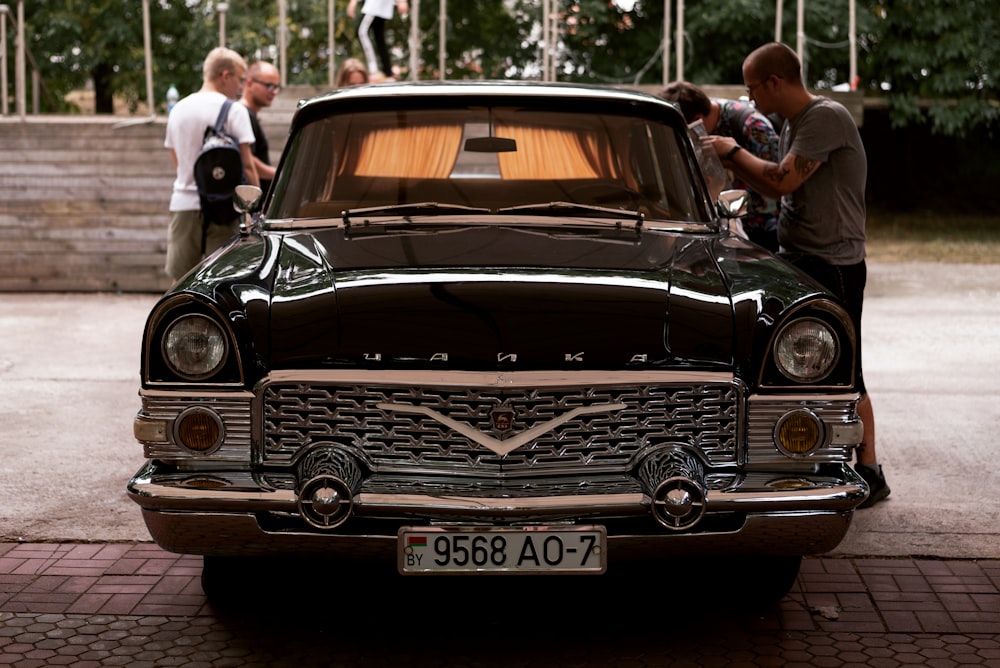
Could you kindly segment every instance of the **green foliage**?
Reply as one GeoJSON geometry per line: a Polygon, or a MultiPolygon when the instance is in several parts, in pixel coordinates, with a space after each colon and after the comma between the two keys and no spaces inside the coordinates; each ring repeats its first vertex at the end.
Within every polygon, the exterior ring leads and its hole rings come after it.
{"type": "MultiPolygon", "coordinates": [[[[742,63],[746,55],[755,48],[774,39],[775,3],[752,0],[735,0],[731,2],[699,2],[686,12],[685,25],[685,79],[701,84],[739,84],[743,82],[742,63]]],[[[676,63],[671,66],[671,74],[676,72],[676,63]]]]}
{"type": "MultiPolygon", "coordinates": [[[[40,77],[49,93],[43,101],[46,111],[73,111],[64,98],[65,94],[93,83],[97,113],[113,113],[113,94],[125,101],[133,111],[145,97],[145,61],[142,4],[134,0],[35,0],[24,4],[26,41],[40,72],[40,77]]],[[[197,7],[188,7],[182,2],[157,2],[150,0],[150,23],[154,26],[153,63],[154,80],[160,82],[160,99],[172,81],[182,91],[200,86],[200,56],[194,64],[189,61],[192,53],[206,53],[212,38],[207,23],[197,7]]]]}
{"type": "MultiPolygon", "coordinates": [[[[526,78],[531,76],[531,66],[538,58],[538,49],[530,33],[538,13],[530,0],[514,0],[506,5],[496,0],[453,0],[447,5],[444,40],[445,54],[445,79],[485,79],[526,78]]],[[[440,79],[439,65],[441,38],[440,3],[423,1],[421,5],[420,27],[423,38],[421,42],[421,66],[417,79],[440,79]]]]}
{"type": "MultiPolygon", "coordinates": [[[[287,62],[285,78],[289,83],[303,85],[323,85],[331,79],[330,70],[328,0],[288,0],[287,4],[285,45],[287,62]]],[[[231,11],[226,45],[242,54],[249,61],[260,59],[279,64],[279,13],[277,0],[242,0],[239,12],[231,11]]],[[[353,20],[346,14],[347,0],[336,0],[334,7],[334,35],[335,61],[352,53],[351,45],[356,39],[352,31],[353,20]]]]}
{"type": "Polygon", "coordinates": [[[964,137],[975,129],[985,129],[988,135],[1000,129],[1000,108],[998,104],[998,77],[1000,73],[1000,46],[995,38],[1000,26],[1000,5],[993,0],[965,0],[958,6],[942,0],[898,0],[874,7],[884,17],[878,40],[868,55],[868,62],[877,73],[880,86],[886,87],[893,126],[902,127],[928,121],[934,132],[948,136],[964,137]]]}
{"type": "MultiPolygon", "coordinates": [[[[957,5],[949,0],[856,0],[859,85],[866,95],[887,97],[895,126],[928,123],[941,135],[963,136],[973,129],[993,132],[1000,123],[996,78],[1000,69],[1000,4],[993,0],[965,0],[957,5]]],[[[25,3],[26,31],[45,86],[45,111],[67,111],[64,94],[93,83],[99,113],[110,113],[113,93],[134,109],[145,100],[145,70],[140,0],[34,0],[25,3]]],[[[670,4],[669,79],[676,75],[677,0],[637,0],[629,12],[611,0],[551,0],[561,19],[556,54],[557,79],[603,84],[656,85],[663,82],[664,9],[670,4]]],[[[448,0],[445,28],[445,78],[539,78],[542,59],[540,21],[543,0],[448,0]]],[[[699,84],[742,84],[741,64],[748,51],[773,39],[777,0],[685,0],[684,78],[699,84]]],[[[149,0],[153,38],[153,72],[158,101],[172,82],[184,95],[200,87],[203,56],[218,43],[218,0],[149,0]]],[[[845,0],[808,0],[805,15],[805,72],[809,85],[822,89],[849,81],[848,4],[845,0]]],[[[287,0],[287,82],[323,86],[330,78],[328,0],[287,0]]],[[[231,0],[226,17],[226,43],[249,59],[278,60],[278,0],[231,0]]],[[[419,0],[419,79],[439,78],[440,19],[438,0],[419,0]]],[[[360,17],[347,17],[347,0],[334,0],[334,61],[363,56],[356,30],[360,17]]],[[[411,17],[396,17],[387,25],[387,37],[403,78],[409,78],[411,17]]],[[[782,39],[796,45],[796,3],[784,0],[782,39]]]]}

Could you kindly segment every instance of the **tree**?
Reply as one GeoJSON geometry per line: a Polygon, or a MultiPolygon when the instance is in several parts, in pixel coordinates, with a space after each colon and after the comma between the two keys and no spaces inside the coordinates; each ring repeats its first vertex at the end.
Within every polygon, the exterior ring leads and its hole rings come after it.
{"type": "Polygon", "coordinates": [[[871,5],[884,23],[866,54],[867,90],[877,94],[883,91],[890,104],[890,116],[895,127],[924,123],[928,118],[934,133],[962,137],[980,131],[991,137],[1000,126],[1000,107],[998,103],[998,77],[1000,73],[1000,46],[995,39],[1000,26],[1000,5],[993,0],[966,0],[960,6],[941,0],[889,0],[871,5]]]}
{"type": "MultiPolygon", "coordinates": [[[[495,0],[451,0],[446,7],[447,13],[445,25],[445,79],[520,79],[533,77],[532,64],[537,61],[538,48],[537,39],[532,36],[532,29],[537,18],[536,2],[531,0],[512,0],[506,3],[495,0]]],[[[423,35],[421,54],[422,65],[419,78],[441,79],[439,70],[440,28],[440,3],[423,0],[421,7],[420,28],[423,35]]]]}
{"type": "MultiPolygon", "coordinates": [[[[36,60],[41,79],[53,95],[54,112],[71,110],[63,98],[70,91],[93,85],[97,113],[113,113],[114,97],[119,96],[134,111],[140,102],[145,102],[145,64],[142,5],[134,0],[35,0],[25,4],[25,25],[26,41],[36,60]]],[[[192,54],[204,54],[210,48],[212,37],[205,15],[198,6],[189,6],[182,1],[150,1],[150,20],[154,28],[154,80],[165,82],[161,87],[163,92],[172,81],[182,91],[195,89],[201,82],[201,58],[192,59],[192,54]]]]}
{"type": "MultiPolygon", "coordinates": [[[[639,0],[628,13],[607,0],[578,0],[569,5],[565,40],[567,65],[564,69],[568,78],[621,83],[657,84],[663,81],[662,62],[664,0],[639,0]]],[[[743,84],[741,65],[747,53],[774,38],[776,3],[757,0],[685,0],[684,33],[684,79],[700,84],[743,84]]],[[[807,39],[805,57],[806,78],[814,88],[827,88],[849,81],[848,5],[844,0],[809,0],[805,24],[807,39]]],[[[671,0],[670,79],[674,75],[678,0],[671,0]]],[[[858,33],[866,34],[877,29],[877,20],[869,12],[858,16],[858,33]]],[[[796,27],[794,13],[785,12],[782,33],[784,40],[794,42],[796,27]]]]}
{"type": "MultiPolygon", "coordinates": [[[[935,132],[951,137],[979,131],[990,137],[1000,123],[996,76],[1000,69],[1000,46],[994,38],[1000,28],[1000,4],[992,0],[967,0],[959,6],[948,0],[857,0],[858,85],[865,95],[887,98],[896,127],[931,123],[935,132]]],[[[25,4],[28,41],[41,70],[42,80],[57,101],[66,93],[93,81],[99,113],[111,113],[114,93],[135,108],[145,97],[141,4],[136,0],[34,0],[25,4]]],[[[561,25],[556,56],[559,79],[604,84],[657,84],[662,82],[664,0],[637,0],[631,5],[613,0],[553,0],[561,25]]],[[[542,0],[451,0],[447,5],[446,78],[536,78],[539,73],[542,0]]],[[[775,0],[685,0],[685,79],[700,84],[740,84],[742,60],[751,49],[774,39],[775,0]]],[[[173,82],[184,95],[200,87],[202,57],[218,42],[216,0],[150,0],[154,40],[154,76],[160,95],[173,82]]],[[[849,82],[848,0],[808,0],[805,15],[806,48],[804,61],[807,83],[820,90],[849,82]]],[[[288,0],[286,81],[319,86],[328,80],[328,0],[288,0]]],[[[278,0],[232,0],[227,16],[227,44],[248,58],[277,59],[278,0]]],[[[421,54],[419,78],[438,78],[439,2],[422,0],[420,16],[421,54]]],[[[356,33],[357,21],[346,16],[347,0],[335,0],[336,61],[362,54],[356,33]]],[[[409,20],[391,20],[386,35],[406,76],[409,63],[409,20]]],[[[785,11],[782,32],[784,41],[795,44],[795,11],[785,11]]],[[[675,35],[670,35],[672,64],[675,35]]]]}

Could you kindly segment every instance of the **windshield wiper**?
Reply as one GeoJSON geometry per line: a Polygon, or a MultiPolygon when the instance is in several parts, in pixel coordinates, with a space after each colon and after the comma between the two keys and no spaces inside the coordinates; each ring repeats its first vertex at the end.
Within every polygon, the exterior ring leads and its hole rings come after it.
{"type": "Polygon", "coordinates": [[[345,227],[349,227],[352,222],[352,218],[390,214],[394,214],[404,217],[411,215],[434,215],[440,213],[445,214],[459,212],[490,213],[490,209],[447,203],[429,202],[407,203],[363,208],[344,210],[341,215],[345,227]]]}
{"type": "Polygon", "coordinates": [[[641,227],[645,216],[640,212],[608,207],[564,201],[553,201],[553,202],[522,205],[498,209],[496,213],[534,213],[548,215],[565,215],[569,212],[598,213],[605,217],[614,218],[620,222],[624,220],[631,223],[635,227],[641,227]]]}

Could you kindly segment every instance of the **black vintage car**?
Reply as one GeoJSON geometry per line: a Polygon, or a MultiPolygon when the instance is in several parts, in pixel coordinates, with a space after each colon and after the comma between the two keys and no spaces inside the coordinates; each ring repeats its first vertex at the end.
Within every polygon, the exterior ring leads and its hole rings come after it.
{"type": "Polygon", "coordinates": [[[730,231],[739,193],[711,194],[681,114],[669,104],[638,92],[564,85],[478,82],[391,84],[343,89],[300,104],[270,194],[245,185],[237,195],[248,220],[243,234],[180,280],[154,307],[146,324],[141,365],[141,401],[133,430],[149,461],[127,484],[155,541],[169,551],[205,555],[206,587],[235,556],[290,554],[394,563],[402,574],[602,572],[636,560],[697,556],[726,557],[741,565],[744,580],[780,596],[791,586],[803,555],[829,551],[841,541],[868,488],[848,465],[863,430],[856,411],[855,331],[837,301],[793,267],[730,231]]]}

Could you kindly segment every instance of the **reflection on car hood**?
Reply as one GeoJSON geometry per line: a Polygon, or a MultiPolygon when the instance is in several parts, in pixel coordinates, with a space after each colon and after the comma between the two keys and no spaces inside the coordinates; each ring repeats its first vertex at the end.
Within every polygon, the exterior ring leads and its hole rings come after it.
{"type": "Polygon", "coordinates": [[[723,278],[709,250],[709,238],[647,233],[600,237],[491,226],[453,229],[429,234],[397,234],[347,238],[341,229],[286,236],[276,272],[272,315],[271,368],[333,367],[362,365],[479,369],[604,368],[676,366],[679,362],[710,367],[732,364],[732,306],[723,278]]]}

